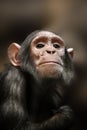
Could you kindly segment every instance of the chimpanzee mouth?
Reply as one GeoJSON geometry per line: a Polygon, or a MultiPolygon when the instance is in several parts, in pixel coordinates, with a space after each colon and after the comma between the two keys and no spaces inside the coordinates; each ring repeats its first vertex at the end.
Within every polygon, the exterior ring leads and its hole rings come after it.
{"type": "Polygon", "coordinates": [[[46,61],[41,63],[38,65],[50,64],[55,64],[63,66],[63,64],[59,62],[55,61],[46,61]]]}

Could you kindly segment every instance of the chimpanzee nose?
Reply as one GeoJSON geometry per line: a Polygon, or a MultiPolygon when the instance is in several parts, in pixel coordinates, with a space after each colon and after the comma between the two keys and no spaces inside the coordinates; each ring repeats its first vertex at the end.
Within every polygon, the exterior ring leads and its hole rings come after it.
{"type": "Polygon", "coordinates": [[[57,51],[53,50],[47,50],[47,53],[49,54],[53,54],[57,51]]]}

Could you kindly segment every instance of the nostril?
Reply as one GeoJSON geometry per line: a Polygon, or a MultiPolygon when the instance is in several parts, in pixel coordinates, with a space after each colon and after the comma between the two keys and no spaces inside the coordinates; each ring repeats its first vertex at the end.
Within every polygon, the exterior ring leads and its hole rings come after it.
{"type": "Polygon", "coordinates": [[[56,51],[52,51],[52,54],[56,53],[54,52],[56,51]]]}
{"type": "Polygon", "coordinates": [[[47,50],[47,53],[52,54],[50,53],[52,52],[47,50]]]}

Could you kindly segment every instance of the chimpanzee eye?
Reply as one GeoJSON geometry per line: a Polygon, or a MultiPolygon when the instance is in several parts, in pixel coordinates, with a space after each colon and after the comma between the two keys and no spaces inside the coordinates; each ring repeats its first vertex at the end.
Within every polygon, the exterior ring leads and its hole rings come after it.
{"type": "Polygon", "coordinates": [[[38,48],[43,48],[44,46],[44,44],[43,43],[39,43],[36,45],[36,48],[40,49],[38,48]]]}
{"type": "Polygon", "coordinates": [[[57,43],[53,43],[53,46],[56,48],[60,48],[60,45],[57,43]]]}

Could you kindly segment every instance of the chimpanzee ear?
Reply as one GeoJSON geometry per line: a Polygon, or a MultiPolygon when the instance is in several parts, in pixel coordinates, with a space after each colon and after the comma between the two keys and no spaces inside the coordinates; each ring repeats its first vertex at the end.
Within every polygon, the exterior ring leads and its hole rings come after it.
{"type": "Polygon", "coordinates": [[[18,59],[18,54],[21,47],[20,45],[16,43],[12,43],[8,48],[8,57],[10,61],[12,64],[12,65],[16,66],[20,66],[20,61],[18,59]]]}
{"type": "Polygon", "coordinates": [[[68,48],[67,50],[68,52],[71,56],[73,58],[74,53],[74,49],[72,48],[68,48]]]}

